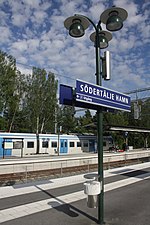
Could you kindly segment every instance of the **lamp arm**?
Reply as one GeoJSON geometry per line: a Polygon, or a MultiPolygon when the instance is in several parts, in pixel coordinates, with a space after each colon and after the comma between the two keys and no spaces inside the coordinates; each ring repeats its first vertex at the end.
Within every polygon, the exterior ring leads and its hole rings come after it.
{"type": "Polygon", "coordinates": [[[80,14],[76,14],[73,16],[80,16],[87,19],[93,26],[94,27],[96,31],[100,29],[101,30],[102,30],[101,25],[100,26],[101,22],[100,19],[97,26],[96,26],[94,22],[89,18],[86,16],[80,14]]]}
{"type": "Polygon", "coordinates": [[[100,19],[97,25],[97,29],[99,30],[102,30],[101,24],[101,20],[100,19]]]}

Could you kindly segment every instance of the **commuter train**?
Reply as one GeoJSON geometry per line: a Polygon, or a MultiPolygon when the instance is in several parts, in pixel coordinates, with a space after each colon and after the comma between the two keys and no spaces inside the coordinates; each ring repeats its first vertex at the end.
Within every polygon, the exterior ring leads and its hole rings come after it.
{"type": "MultiPolygon", "coordinates": [[[[85,152],[97,152],[97,143],[96,136],[92,135],[62,134],[56,135],[58,134],[39,134],[39,135],[28,133],[8,133],[2,132],[4,133],[0,133],[0,157],[11,156],[19,156],[21,157],[29,155],[40,154],[58,155],[61,154],[73,154],[85,152]]],[[[104,150],[109,150],[109,148],[113,146],[113,138],[110,136],[104,136],[103,138],[103,142],[104,150]]]]}

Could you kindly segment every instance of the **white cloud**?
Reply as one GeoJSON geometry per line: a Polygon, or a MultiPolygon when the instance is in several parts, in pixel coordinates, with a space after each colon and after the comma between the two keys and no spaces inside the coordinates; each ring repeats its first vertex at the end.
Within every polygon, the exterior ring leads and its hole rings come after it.
{"type": "Polygon", "coordinates": [[[103,3],[99,1],[95,2],[94,0],[92,4],[92,5],[89,9],[89,11],[91,15],[92,19],[94,19],[97,23],[99,21],[101,13],[105,10],[105,7],[103,3]]]}
{"type": "MultiPolygon", "coordinates": [[[[95,23],[99,22],[100,15],[104,10],[112,5],[112,1],[106,1],[92,0],[88,1],[84,0],[58,0],[60,1],[48,0],[24,0],[20,1],[16,0],[0,1],[0,9],[4,8],[4,3],[9,6],[5,11],[0,10],[0,30],[1,34],[0,39],[0,48],[12,54],[18,62],[32,66],[38,66],[42,68],[46,68],[57,74],[57,77],[65,84],[73,84],[77,78],[83,79],[93,83],[95,83],[95,51],[94,44],[90,41],[89,36],[94,30],[92,25],[86,30],[85,35],[81,38],[71,38],[64,26],[64,20],[68,17],[78,13],[89,17],[95,23]],[[70,77],[70,79],[63,77],[65,76],[70,77]]],[[[112,78],[110,82],[104,82],[104,85],[108,86],[113,89],[123,91],[131,90],[136,88],[150,85],[148,52],[149,54],[148,46],[150,30],[148,21],[149,15],[148,6],[150,5],[147,2],[126,0],[114,0],[113,2],[116,6],[125,8],[128,12],[128,18],[124,23],[123,29],[117,32],[112,32],[113,38],[110,42],[107,50],[111,50],[112,78]]],[[[25,65],[20,65],[21,71],[25,71],[25,65]]],[[[105,29],[105,25],[101,26],[105,29]]]]}
{"type": "Polygon", "coordinates": [[[73,14],[77,13],[77,5],[78,5],[77,1],[62,1],[62,5],[60,6],[60,10],[66,17],[70,15],[75,15],[73,14]]]}
{"type": "Polygon", "coordinates": [[[32,23],[36,23],[36,24],[40,25],[44,23],[44,21],[48,16],[46,12],[42,11],[38,10],[40,11],[35,11],[33,14],[32,18],[31,19],[32,23]]]}
{"type": "Polygon", "coordinates": [[[39,48],[39,39],[30,39],[27,41],[28,49],[29,54],[32,53],[36,52],[39,48]]]}
{"type": "Polygon", "coordinates": [[[1,26],[0,29],[0,42],[1,44],[8,43],[9,43],[9,42],[11,38],[12,34],[9,28],[5,26],[1,26]]]}
{"type": "Polygon", "coordinates": [[[9,13],[6,13],[2,11],[0,11],[0,16],[1,26],[7,26],[7,23],[6,23],[8,16],[9,18],[9,13]]]}
{"type": "Polygon", "coordinates": [[[13,51],[14,50],[15,52],[15,50],[22,53],[25,51],[27,51],[28,47],[27,42],[26,40],[20,40],[18,41],[13,43],[11,47],[13,51]]]}
{"type": "Polygon", "coordinates": [[[27,5],[32,8],[36,8],[34,9],[38,8],[41,2],[41,0],[35,0],[37,1],[33,0],[24,0],[23,3],[25,5],[27,5]]]}
{"type": "Polygon", "coordinates": [[[24,15],[17,13],[19,14],[15,14],[11,17],[12,21],[12,24],[19,27],[24,27],[28,21],[28,19],[23,16],[24,15]]]}

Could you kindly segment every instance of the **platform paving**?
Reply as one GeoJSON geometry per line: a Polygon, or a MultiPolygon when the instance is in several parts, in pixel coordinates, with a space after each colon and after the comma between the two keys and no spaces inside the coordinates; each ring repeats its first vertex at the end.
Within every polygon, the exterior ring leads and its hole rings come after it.
{"type": "MultiPolygon", "coordinates": [[[[17,225],[18,223],[23,224],[31,224],[31,217],[35,222],[37,219],[37,224],[44,225],[53,225],[56,219],[57,225],[70,225],[70,217],[71,219],[71,224],[85,225],[97,224],[97,209],[91,209],[87,208],[86,203],[86,196],[83,190],[83,184],[86,180],[83,174],[69,177],[59,178],[50,180],[46,182],[44,181],[34,183],[30,183],[22,185],[17,185],[4,187],[0,187],[0,204],[5,204],[0,206],[1,207],[0,214],[0,223],[4,225],[17,225]],[[46,199],[39,200],[24,204],[21,204],[20,199],[34,193],[43,193],[47,195],[46,199]],[[68,187],[72,187],[78,185],[82,184],[81,186],[81,190],[71,190],[67,193],[62,193],[58,196],[54,196],[51,191],[57,190],[62,188],[67,190],[68,187]],[[9,208],[9,204],[5,207],[6,202],[10,201],[12,205],[15,198],[18,198],[18,204],[10,206],[9,208]],[[52,221],[47,222],[46,217],[51,215],[52,221]],[[39,215],[44,216],[41,220],[41,224],[38,219],[39,215]],[[30,223],[26,223],[29,219],[30,223]],[[53,218],[55,214],[56,218],[53,218]]],[[[117,190],[121,190],[122,188],[126,188],[131,187],[136,184],[142,182],[149,182],[150,180],[150,163],[142,163],[144,164],[122,167],[124,168],[118,168],[105,171],[105,179],[113,180],[105,184],[105,193],[110,193],[117,190]],[[124,175],[126,179],[122,179],[116,180],[117,176],[122,176],[124,175]],[[132,172],[137,172],[137,176],[131,176],[132,172]]],[[[107,224],[119,225],[118,224],[121,219],[113,217],[111,220],[106,220],[107,224]]],[[[137,224],[135,225],[148,225],[146,224],[137,224]]],[[[132,225],[131,223],[126,225],[132,225]]]]}

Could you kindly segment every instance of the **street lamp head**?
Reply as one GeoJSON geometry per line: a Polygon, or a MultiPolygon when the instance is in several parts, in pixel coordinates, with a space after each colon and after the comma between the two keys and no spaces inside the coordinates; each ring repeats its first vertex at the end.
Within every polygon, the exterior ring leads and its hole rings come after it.
{"type": "MultiPolygon", "coordinates": [[[[100,48],[103,49],[108,47],[108,43],[112,38],[112,34],[110,32],[101,30],[99,33],[99,36],[100,48]]],[[[95,43],[96,41],[96,32],[92,33],[90,36],[90,40],[95,43]]]]}
{"type": "Polygon", "coordinates": [[[78,15],[80,16],[76,15],[74,16],[72,16],[68,18],[64,21],[64,25],[69,32],[70,36],[74,37],[76,38],[81,37],[85,34],[85,30],[89,27],[90,23],[89,23],[88,19],[85,18],[85,17],[78,15]]]}
{"type": "Polygon", "coordinates": [[[107,30],[113,31],[117,31],[121,29],[123,26],[123,22],[121,18],[119,17],[117,12],[115,11],[114,11],[110,13],[110,16],[107,21],[106,26],[107,30]]]}
{"type": "Polygon", "coordinates": [[[82,37],[85,33],[85,31],[82,25],[80,20],[78,19],[74,19],[72,22],[71,27],[70,25],[69,32],[70,36],[75,37],[82,37]]]}
{"type": "Polygon", "coordinates": [[[100,48],[103,49],[108,47],[108,41],[106,37],[102,35],[102,36],[99,37],[100,43],[100,48]]]}
{"type": "Polygon", "coordinates": [[[110,8],[106,10],[101,14],[100,18],[101,22],[102,22],[107,25],[106,26],[107,30],[112,31],[116,31],[120,30],[123,26],[123,21],[127,18],[128,14],[126,10],[122,8],[115,7],[111,7],[113,8],[110,8]]]}

